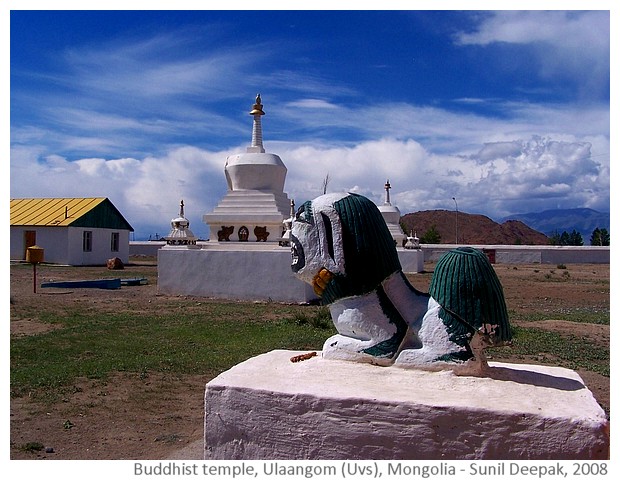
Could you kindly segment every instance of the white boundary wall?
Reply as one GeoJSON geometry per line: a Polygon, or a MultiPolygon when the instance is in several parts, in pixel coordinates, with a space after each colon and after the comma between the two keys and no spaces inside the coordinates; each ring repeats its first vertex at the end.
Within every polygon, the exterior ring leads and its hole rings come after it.
{"type": "MultiPolygon", "coordinates": [[[[583,246],[579,247],[564,246],[518,245],[511,246],[503,245],[470,245],[473,247],[485,251],[495,251],[495,263],[546,263],[550,264],[593,263],[610,263],[610,247],[583,246]]],[[[166,242],[142,241],[132,241],[129,246],[129,256],[138,255],[157,256],[157,252],[166,242]]],[[[460,245],[446,244],[423,244],[420,249],[424,254],[423,262],[437,261],[443,254],[460,245]]],[[[401,252],[405,250],[398,248],[404,271],[413,272],[417,271],[413,267],[405,267],[410,265],[409,260],[404,261],[401,252]]],[[[206,246],[212,242],[198,242],[199,245],[206,246]]],[[[417,270],[422,271],[423,268],[417,270]]]]}
{"type": "MultiPolygon", "coordinates": [[[[582,246],[562,246],[528,245],[466,245],[483,251],[495,259],[493,263],[517,263],[566,264],[593,263],[610,264],[610,247],[582,246]]],[[[429,262],[437,261],[442,255],[461,245],[447,244],[424,244],[420,246],[424,254],[424,261],[429,262]]]]}

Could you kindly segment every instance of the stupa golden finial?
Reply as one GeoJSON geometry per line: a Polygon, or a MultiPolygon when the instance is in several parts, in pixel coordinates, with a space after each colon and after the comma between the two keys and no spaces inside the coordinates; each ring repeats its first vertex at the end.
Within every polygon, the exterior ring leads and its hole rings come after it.
{"type": "Polygon", "coordinates": [[[256,97],[255,103],[251,112],[250,111],[250,115],[263,115],[265,114],[262,108],[261,98],[259,92],[256,97]]]}

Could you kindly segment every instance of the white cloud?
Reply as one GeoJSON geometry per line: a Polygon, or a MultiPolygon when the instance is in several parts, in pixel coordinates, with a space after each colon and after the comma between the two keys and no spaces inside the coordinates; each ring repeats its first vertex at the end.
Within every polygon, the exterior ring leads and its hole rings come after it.
{"type": "MultiPolygon", "coordinates": [[[[582,205],[588,196],[587,203],[602,211],[609,211],[609,192],[605,186],[608,181],[608,156],[591,157],[591,143],[575,141],[559,141],[549,138],[533,137],[527,140],[497,143],[485,145],[480,152],[472,157],[476,162],[487,167],[486,174],[475,184],[498,212],[513,213],[544,210],[558,206],[569,207],[582,205]]],[[[470,205],[483,205],[481,201],[476,202],[472,197],[470,205]]]]}
{"type": "MultiPolygon", "coordinates": [[[[251,78],[259,84],[268,85],[271,89],[278,90],[286,90],[296,92],[300,92],[304,95],[323,96],[333,97],[336,96],[353,96],[358,94],[354,88],[334,82],[316,73],[311,73],[307,71],[295,71],[282,69],[278,69],[271,71],[263,69],[264,70],[255,70],[251,78]]],[[[274,48],[273,53],[282,51],[283,46],[280,45],[274,48]]]]}
{"type": "Polygon", "coordinates": [[[230,79],[237,75],[243,78],[243,72],[252,71],[265,55],[259,48],[238,46],[234,49],[222,48],[205,50],[201,48],[196,48],[200,35],[190,39],[188,32],[178,31],[174,35],[162,34],[135,41],[118,40],[93,48],[89,47],[75,48],[65,53],[63,58],[67,74],[58,75],[57,82],[88,94],[112,95],[124,98],[138,97],[142,99],[168,97],[175,98],[196,95],[211,95],[219,99],[230,96],[230,79]]]}
{"type": "Polygon", "coordinates": [[[509,142],[502,142],[488,143],[484,145],[477,155],[477,161],[483,164],[501,158],[514,158],[521,154],[521,144],[517,141],[513,141],[509,142]]]}
{"type": "Polygon", "coordinates": [[[307,98],[309,99],[302,99],[292,102],[290,102],[285,106],[290,108],[313,109],[327,109],[331,110],[340,108],[334,104],[321,99],[307,98]]]}
{"type": "Polygon", "coordinates": [[[514,50],[507,54],[511,60],[505,64],[518,75],[526,71],[528,75],[537,75],[541,78],[564,78],[576,83],[582,95],[591,97],[593,93],[608,95],[609,88],[610,28],[610,11],[560,11],[516,10],[489,12],[481,15],[479,25],[472,31],[460,32],[454,36],[455,44],[463,46],[507,46],[516,45],[529,48],[529,54],[514,55],[514,50]]]}
{"type": "Polygon", "coordinates": [[[99,158],[80,159],[72,163],[79,167],[79,172],[91,177],[97,177],[111,181],[121,181],[131,176],[141,165],[141,161],[131,158],[126,158],[107,160],[99,158]]]}
{"type": "Polygon", "coordinates": [[[523,44],[543,43],[562,49],[574,49],[578,48],[595,49],[609,49],[609,13],[605,11],[567,11],[507,10],[485,13],[482,17],[477,29],[472,32],[459,32],[455,37],[456,42],[462,45],[487,45],[500,42],[504,43],[523,44]]]}

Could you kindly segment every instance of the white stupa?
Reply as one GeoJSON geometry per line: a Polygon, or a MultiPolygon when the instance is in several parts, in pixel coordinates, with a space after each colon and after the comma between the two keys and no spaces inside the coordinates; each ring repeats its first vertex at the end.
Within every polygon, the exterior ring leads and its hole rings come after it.
{"type": "Polygon", "coordinates": [[[388,178],[386,182],[385,187],[386,195],[384,204],[379,206],[378,207],[397,246],[403,246],[406,237],[400,225],[400,221],[401,213],[398,207],[392,205],[390,201],[390,192],[391,186],[388,178]]]}
{"type": "Polygon", "coordinates": [[[289,215],[290,201],[283,190],[287,171],[286,167],[278,155],[266,153],[263,145],[261,119],[264,113],[259,93],[250,113],[253,117],[252,143],[244,153],[232,155],[227,158],[225,169],[228,191],[211,213],[203,214],[203,221],[210,225],[210,241],[218,242],[278,242],[282,240],[283,230],[283,222],[289,215]]]}
{"type": "Polygon", "coordinates": [[[197,239],[193,233],[189,228],[190,223],[185,216],[184,211],[184,203],[181,199],[179,216],[171,220],[171,226],[172,228],[169,234],[165,237],[166,243],[166,247],[172,246],[176,247],[180,246],[190,248],[197,248],[197,239]]]}

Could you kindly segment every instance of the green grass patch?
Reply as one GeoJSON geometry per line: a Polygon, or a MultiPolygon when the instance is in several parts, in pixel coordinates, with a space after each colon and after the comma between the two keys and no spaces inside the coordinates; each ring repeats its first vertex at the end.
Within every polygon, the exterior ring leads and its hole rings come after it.
{"type": "Polygon", "coordinates": [[[253,356],[275,349],[307,350],[321,349],[325,339],[333,333],[332,326],[326,326],[315,320],[302,322],[296,320],[304,315],[311,319],[321,318],[320,307],[238,303],[206,303],[188,312],[161,315],[123,313],[119,314],[76,311],[59,318],[43,313],[39,320],[53,323],[62,322],[63,328],[43,334],[11,339],[11,396],[42,393],[49,396],[61,391],[80,377],[103,379],[112,372],[134,372],[141,374],[152,371],[181,374],[203,374],[213,376],[253,356]]]}
{"type": "Polygon", "coordinates": [[[33,453],[43,450],[45,448],[43,444],[39,442],[28,442],[28,443],[20,445],[17,448],[22,451],[26,452],[33,453]]]}
{"type": "Polygon", "coordinates": [[[306,325],[317,328],[326,330],[332,328],[332,324],[331,315],[328,307],[321,307],[310,311],[306,310],[299,310],[293,313],[293,316],[288,320],[299,326],[306,325]]]}
{"type": "Polygon", "coordinates": [[[488,350],[488,356],[498,359],[517,356],[525,360],[535,359],[538,363],[549,364],[575,370],[584,369],[609,377],[610,373],[610,358],[609,349],[598,346],[580,337],[572,335],[568,336],[533,328],[513,327],[513,343],[511,347],[501,347],[488,350]]]}

